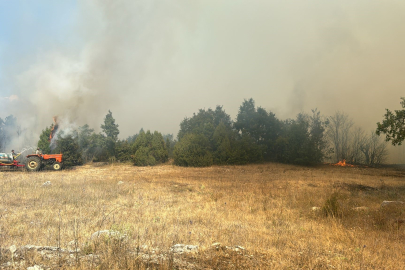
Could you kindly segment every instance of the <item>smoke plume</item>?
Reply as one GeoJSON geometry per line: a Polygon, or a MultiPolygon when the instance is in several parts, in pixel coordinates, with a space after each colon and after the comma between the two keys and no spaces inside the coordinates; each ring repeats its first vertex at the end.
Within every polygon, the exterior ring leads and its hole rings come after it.
{"type": "Polygon", "coordinates": [[[352,117],[357,125],[367,130],[375,129],[377,121],[381,121],[385,108],[397,109],[405,84],[405,56],[402,52],[405,44],[405,2],[372,0],[344,1],[237,1],[231,0],[185,1],[116,0],[94,1],[79,1],[77,17],[67,32],[75,42],[49,45],[49,40],[38,40],[45,45],[35,52],[35,56],[13,68],[9,78],[13,83],[13,95],[18,97],[7,109],[21,120],[25,128],[37,134],[52,123],[52,116],[57,115],[76,125],[88,124],[97,131],[109,108],[120,127],[121,138],[134,134],[142,127],[167,133],[176,133],[181,120],[199,109],[221,105],[234,118],[243,99],[252,97],[258,105],[274,112],[280,119],[293,118],[299,112],[317,108],[326,116],[343,110],[352,117]]]}

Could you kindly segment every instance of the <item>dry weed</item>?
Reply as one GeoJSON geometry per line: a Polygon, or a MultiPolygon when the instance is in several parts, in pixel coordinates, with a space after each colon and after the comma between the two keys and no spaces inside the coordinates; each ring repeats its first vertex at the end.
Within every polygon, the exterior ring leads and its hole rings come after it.
{"type": "Polygon", "coordinates": [[[0,172],[0,225],[1,263],[11,262],[12,256],[7,250],[12,245],[19,247],[29,244],[41,246],[53,246],[65,249],[80,249],[80,253],[60,254],[57,260],[45,258],[33,253],[24,256],[24,267],[39,264],[53,268],[78,269],[140,269],[153,268],[166,269],[194,267],[198,269],[405,269],[405,259],[402,251],[405,232],[399,221],[404,218],[403,208],[381,209],[380,205],[383,200],[405,200],[403,177],[403,172],[390,168],[343,168],[324,165],[312,168],[278,164],[197,168],[184,168],[168,165],[153,167],[135,167],[123,164],[96,167],[89,165],[59,172],[45,171],[36,173],[16,172],[0,172]],[[126,235],[125,241],[109,239],[97,243],[89,239],[98,230],[112,230],[126,235]],[[179,256],[170,254],[170,247],[178,243],[199,245],[199,253],[179,256]],[[245,248],[244,253],[211,248],[216,241],[225,246],[241,246],[245,248]],[[315,206],[320,207],[323,211],[315,212],[310,209],[315,206]],[[41,186],[45,181],[51,181],[51,186],[41,186]]]}

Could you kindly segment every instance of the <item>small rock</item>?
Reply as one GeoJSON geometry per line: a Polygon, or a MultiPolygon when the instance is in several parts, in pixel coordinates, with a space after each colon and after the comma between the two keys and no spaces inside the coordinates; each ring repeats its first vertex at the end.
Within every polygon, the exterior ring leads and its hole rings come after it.
{"type": "Polygon", "coordinates": [[[44,183],[43,182],[42,187],[51,186],[51,183],[52,182],[48,181],[44,183]]]}
{"type": "Polygon", "coordinates": [[[67,244],[67,246],[69,250],[75,250],[77,246],[76,247],[77,243],[75,240],[73,240],[71,241],[67,244]]]}
{"type": "Polygon", "coordinates": [[[13,245],[9,247],[10,252],[13,254],[15,253],[17,249],[15,245],[13,245]]]}
{"type": "Polygon", "coordinates": [[[217,242],[215,244],[214,242],[211,246],[217,250],[221,249],[221,243],[217,242]]]}
{"type": "Polygon", "coordinates": [[[35,266],[28,267],[27,270],[44,270],[41,266],[37,265],[33,265],[35,266]]]}
{"type": "Polygon", "coordinates": [[[117,185],[121,185],[125,183],[123,181],[119,181],[117,184],[117,185]]]}
{"type": "Polygon", "coordinates": [[[183,253],[198,252],[198,246],[196,245],[191,245],[177,244],[173,246],[172,246],[170,250],[173,253],[177,253],[181,254],[183,253]]]}
{"type": "Polygon", "coordinates": [[[234,252],[238,252],[244,250],[245,250],[245,248],[241,246],[237,246],[237,245],[235,246],[226,246],[226,249],[236,251],[234,252]]]}
{"type": "Polygon", "coordinates": [[[98,231],[92,234],[90,238],[92,240],[96,240],[102,236],[105,237],[112,237],[117,239],[122,240],[126,238],[126,235],[121,233],[121,232],[110,230],[100,230],[102,231],[98,231]]]}
{"type": "Polygon", "coordinates": [[[383,207],[391,205],[404,205],[404,202],[400,201],[384,201],[381,203],[381,207],[383,207]]]}
{"type": "Polygon", "coordinates": [[[352,210],[357,211],[366,211],[370,208],[363,206],[359,206],[361,207],[356,207],[352,208],[352,210]]]}

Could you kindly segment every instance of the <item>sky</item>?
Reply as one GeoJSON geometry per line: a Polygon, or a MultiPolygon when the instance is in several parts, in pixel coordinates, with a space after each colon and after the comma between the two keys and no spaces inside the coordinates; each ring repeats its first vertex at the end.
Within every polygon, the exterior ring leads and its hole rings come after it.
{"type": "Polygon", "coordinates": [[[176,134],[182,120],[202,108],[208,109],[220,105],[234,119],[243,100],[253,98],[257,105],[275,113],[281,119],[293,118],[300,112],[309,113],[316,108],[327,117],[338,111],[347,113],[357,125],[368,131],[374,130],[377,122],[382,120],[386,108],[400,109],[400,97],[404,96],[405,72],[405,2],[397,0],[384,1],[376,0],[341,1],[255,0],[250,1],[232,0],[146,0],[18,1],[0,0],[0,94],[1,118],[11,114],[16,115],[25,129],[36,139],[41,131],[52,123],[52,117],[57,115],[73,126],[88,124],[98,131],[105,115],[111,110],[120,130],[120,138],[125,138],[138,132],[141,128],[176,134]]]}

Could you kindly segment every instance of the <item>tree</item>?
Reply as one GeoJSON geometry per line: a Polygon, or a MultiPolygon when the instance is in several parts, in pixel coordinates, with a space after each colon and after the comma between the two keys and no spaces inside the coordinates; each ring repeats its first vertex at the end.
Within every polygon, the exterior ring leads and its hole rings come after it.
{"type": "Polygon", "coordinates": [[[371,132],[369,137],[364,137],[360,147],[361,152],[364,154],[364,163],[369,165],[373,165],[382,164],[385,160],[387,156],[387,150],[386,146],[387,146],[385,142],[381,142],[379,137],[378,136],[375,132],[371,132]]]}
{"type": "Polygon", "coordinates": [[[329,126],[327,131],[327,135],[334,149],[334,157],[335,162],[345,159],[346,160],[350,160],[350,140],[351,130],[353,126],[353,122],[348,115],[341,112],[337,112],[329,118],[329,126]]]}
{"type": "Polygon", "coordinates": [[[168,151],[164,140],[162,134],[156,131],[152,134],[149,130],[146,133],[142,131],[138,136],[133,146],[134,158],[133,156],[134,165],[139,166],[152,166],[157,164],[166,162],[168,159],[168,151]]]}
{"type": "Polygon", "coordinates": [[[180,130],[178,134],[178,141],[174,149],[173,155],[176,164],[183,166],[209,166],[213,164],[225,164],[230,156],[226,149],[230,147],[225,145],[225,140],[230,140],[235,139],[228,136],[234,136],[232,130],[232,122],[230,117],[222,108],[222,106],[217,106],[215,110],[210,109],[206,110],[200,109],[198,113],[193,115],[193,117],[184,119],[180,125],[180,130]]]}
{"type": "Polygon", "coordinates": [[[312,111],[312,116],[309,117],[309,144],[308,146],[309,156],[311,156],[311,161],[314,163],[319,163],[329,154],[330,150],[328,152],[328,143],[325,135],[325,131],[329,123],[329,120],[323,120],[319,111],[316,109],[312,111]]]}
{"type": "Polygon", "coordinates": [[[229,161],[232,155],[232,151],[231,142],[233,138],[233,132],[231,128],[226,126],[225,125],[224,123],[220,123],[216,128],[213,135],[214,143],[214,152],[213,150],[214,158],[214,163],[217,164],[229,164],[229,161]]]}
{"type": "Polygon", "coordinates": [[[44,131],[43,129],[42,132],[40,135],[39,142],[38,140],[37,147],[41,149],[42,153],[46,154],[50,154],[51,152],[50,144],[49,139],[49,135],[50,135],[53,124],[49,127],[46,127],[44,131]]]}
{"type": "Polygon", "coordinates": [[[112,115],[112,112],[109,110],[104,120],[104,124],[101,125],[101,130],[105,133],[106,137],[105,142],[105,147],[110,157],[115,155],[115,145],[118,139],[119,130],[118,128],[118,124],[115,124],[115,120],[112,115]]]}
{"type": "Polygon", "coordinates": [[[173,153],[174,147],[176,143],[176,141],[173,136],[173,134],[163,134],[163,138],[164,138],[165,142],[168,152],[169,159],[173,157],[173,153]]]}
{"type": "Polygon", "coordinates": [[[203,135],[205,137],[209,140],[210,144],[213,142],[213,135],[216,128],[222,122],[225,126],[232,127],[232,122],[230,117],[222,108],[222,106],[217,106],[215,110],[209,109],[208,110],[200,109],[198,113],[193,115],[193,117],[189,118],[185,118],[180,124],[180,130],[178,134],[178,141],[180,141],[186,134],[191,133],[203,135]]]}
{"type": "Polygon", "coordinates": [[[272,160],[276,160],[275,149],[277,139],[281,133],[281,121],[277,119],[274,113],[268,112],[264,109],[260,107],[256,108],[254,99],[244,100],[244,101],[240,107],[234,127],[238,132],[240,134],[249,136],[253,139],[253,143],[257,144],[262,150],[264,159],[269,161],[272,160]]]}
{"type": "Polygon", "coordinates": [[[132,143],[131,145],[128,141],[124,140],[123,141],[119,140],[116,144],[116,148],[115,150],[116,154],[116,158],[121,162],[127,162],[132,160],[132,143]]]}
{"type": "Polygon", "coordinates": [[[88,162],[88,161],[92,160],[93,156],[90,150],[91,148],[92,140],[91,142],[92,134],[94,134],[94,129],[90,129],[88,125],[86,124],[78,128],[78,143],[80,150],[82,154],[82,158],[84,162],[88,162]]]}
{"type": "Polygon", "coordinates": [[[174,152],[174,162],[176,165],[188,167],[200,167],[211,166],[213,163],[213,159],[211,151],[209,151],[210,147],[208,138],[201,134],[188,133],[175,145],[174,152]]]}
{"type": "Polygon", "coordinates": [[[401,101],[400,103],[403,109],[401,110],[396,110],[392,112],[388,109],[386,109],[386,114],[384,115],[384,119],[382,123],[378,122],[377,127],[376,134],[381,136],[381,133],[384,133],[386,137],[385,140],[387,141],[391,141],[392,145],[401,145],[405,138],[405,98],[401,96],[401,101]]]}
{"type": "Polygon", "coordinates": [[[70,166],[81,165],[82,163],[82,158],[80,150],[79,143],[78,145],[77,133],[76,133],[65,135],[63,131],[60,131],[58,135],[57,140],[55,151],[57,153],[63,153],[63,165],[68,167],[70,166]]]}

